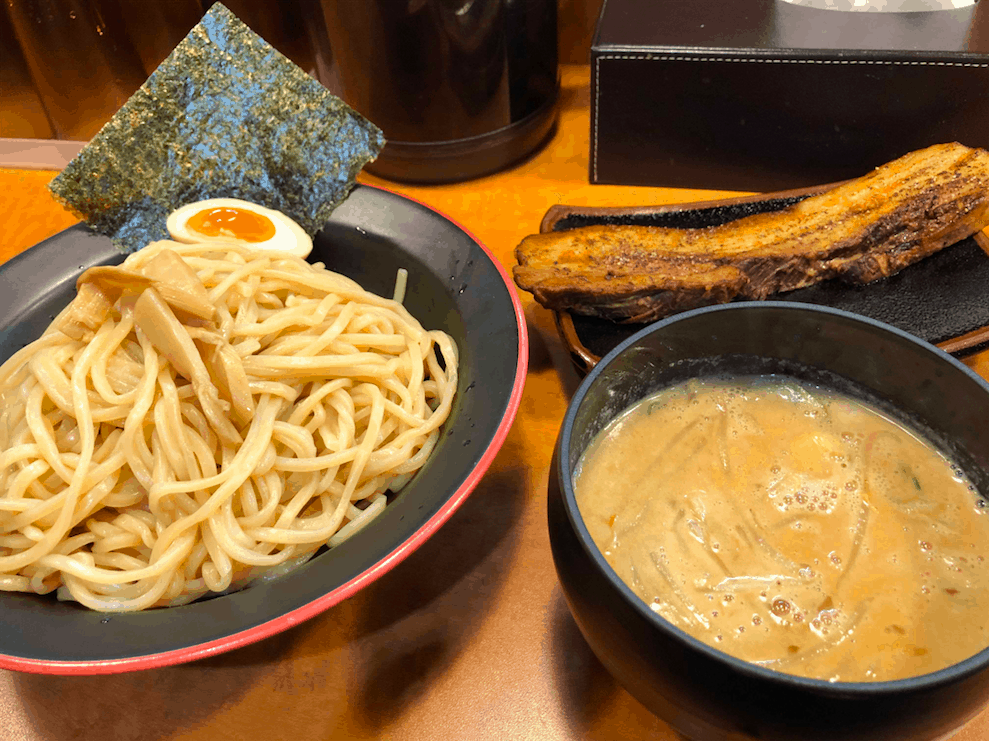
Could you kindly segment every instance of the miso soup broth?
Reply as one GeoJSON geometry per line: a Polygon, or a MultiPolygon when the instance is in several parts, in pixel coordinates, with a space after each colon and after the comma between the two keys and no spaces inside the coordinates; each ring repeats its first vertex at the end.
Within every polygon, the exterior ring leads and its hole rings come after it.
{"type": "Polygon", "coordinates": [[[781,672],[833,681],[877,681],[903,678],[942,669],[989,647],[989,509],[959,468],[916,433],[860,401],[783,377],[695,380],[662,391],[634,405],[598,434],[580,461],[574,483],[578,507],[593,539],[619,576],[658,614],[695,637],[731,655],[781,672]]]}

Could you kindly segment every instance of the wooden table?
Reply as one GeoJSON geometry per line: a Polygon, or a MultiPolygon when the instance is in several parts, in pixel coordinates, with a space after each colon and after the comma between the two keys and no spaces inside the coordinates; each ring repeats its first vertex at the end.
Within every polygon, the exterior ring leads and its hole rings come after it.
{"type": "MultiPolygon", "coordinates": [[[[548,312],[522,294],[530,337],[529,375],[516,423],[486,477],[449,522],[412,556],[357,595],[298,627],[249,647],[187,665],[122,675],[68,678],[0,672],[0,738],[15,741],[62,739],[253,739],[303,741],[334,739],[461,739],[475,741],[517,739],[648,739],[674,741],[679,737],[619,687],[591,653],[567,610],[552,564],[546,524],[545,495],[552,446],[568,400],[578,382],[548,312]]],[[[466,226],[506,267],[514,264],[513,249],[524,236],[537,230],[542,214],[553,204],[623,205],[685,202],[727,195],[721,192],[589,185],[587,175],[589,99],[588,67],[564,66],[560,124],[548,147],[510,171],[464,184],[415,187],[362,178],[424,201],[466,226]]],[[[0,262],[75,222],[51,200],[45,187],[53,172],[0,170],[0,262]]],[[[989,737],[989,707],[955,737],[956,741],[983,741],[989,737]]],[[[989,351],[966,359],[968,364],[989,379],[989,351]]]]}

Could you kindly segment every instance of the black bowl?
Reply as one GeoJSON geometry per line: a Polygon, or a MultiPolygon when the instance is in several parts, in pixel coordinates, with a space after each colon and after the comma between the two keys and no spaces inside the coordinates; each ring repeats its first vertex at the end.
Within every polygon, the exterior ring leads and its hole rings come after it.
{"type": "MultiPolygon", "coordinates": [[[[109,673],[174,664],[230,650],[282,631],[327,609],[378,578],[408,556],[447,520],[479,482],[507,435],[520,402],[527,364],[527,336],[520,301],[503,267],[467,232],[430,208],[386,190],[359,185],[316,236],[311,259],[355,279],[367,290],[391,297],[398,267],[409,270],[405,306],[428,329],[443,329],[455,339],[460,351],[459,387],[443,436],[426,464],[374,522],[338,547],[325,552],[286,576],[230,594],[179,607],[109,615],[36,595],[0,592],[0,667],[34,672],[72,674],[109,673]]],[[[77,225],[40,244],[0,267],[0,362],[37,337],[74,294],[76,276],[91,265],[118,263],[124,258],[107,239],[77,225]]]]}
{"type": "Polygon", "coordinates": [[[705,375],[783,373],[863,398],[920,427],[963,467],[983,497],[989,497],[989,384],[946,353],[895,328],[847,312],[799,303],[739,303],[688,312],[645,328],[610,352],[582,382],[571,402],[560,431],[549,486],[548,521],[553,556],[562,589],[578,627],[601,662],[632,695],[686,736],[698,739],[817,739],[829,741],[893,739],[904,741],[939,738],[966,723],[989,699],[989,649],[944,670],[903,680],[869,683],[831,682],[783,674],[736,659],[687,635],[654,613],[619,579],[592,541],[577,508],[571,479],[576,465],[592,437],[631,404],[661,388],[686,379],[705,375]]]}

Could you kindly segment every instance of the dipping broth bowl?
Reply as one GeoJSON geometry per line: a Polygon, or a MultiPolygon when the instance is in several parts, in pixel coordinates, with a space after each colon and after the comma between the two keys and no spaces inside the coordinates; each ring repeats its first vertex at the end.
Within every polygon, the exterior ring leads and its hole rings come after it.
{"type": "Polygon", "coordinates": [[[548,521],[552,553],[562,590],[578,627],[600,661],[633,696],[686,737],[700,740],[793,739],[829,741],[876,740],[917,741],[945,738],[977,714],[989,700],[989,649],[940,671],[901,680],[873,682],[831,682],[788,675],[734,658],[686,634],[656,614],[620,580],[594,543],[577,508],[572,480],[580,458],[595,435],[633,403],[667,386],[695,377],[783,374],[897,410],[901,418],[925,429],[930,440],[963,468],[981,496],[989,499],[989,384],[953,357],[896,328],[839,310],[785,302],[749,302],[702,309],[680,314],[644,329],[614,349],[588,374],[572,398],[559,435],[549,482],[548,521]]]}

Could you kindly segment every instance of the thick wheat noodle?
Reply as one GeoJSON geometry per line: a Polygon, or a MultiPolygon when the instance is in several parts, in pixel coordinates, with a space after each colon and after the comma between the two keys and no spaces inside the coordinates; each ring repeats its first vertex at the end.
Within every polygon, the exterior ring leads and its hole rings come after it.
{"type": "Polygon", "coordinates": [[[428,332],[397,302],[365,292],[353,281],[296,258],[229,245],[156,243],[128,257],[123,267],[139,272],[166,247],[179,254],[200,278],[217,311],[214,325],[185,321],[186,332],[203,347],[230,346],[243,367],[254,408],[249,419],[236,420],[229,401],[221,401],[242,443],[227,443],[200,403],[197,388],[177,370],[135,321],[134,296],[125,293],[96,332],[76,340],[59,330],[62,314],[38,341],[18,352],[0,368],[0,589],[57,594],[97,610],[122,611],[185,603],[210,592],[223,592],[295,567],[324,545],[335,546],[367,524],[386,507],[386,494],[405,484],[433,450],[450,409],[457,382],[457,347],[444,332],[428,332]]]}

